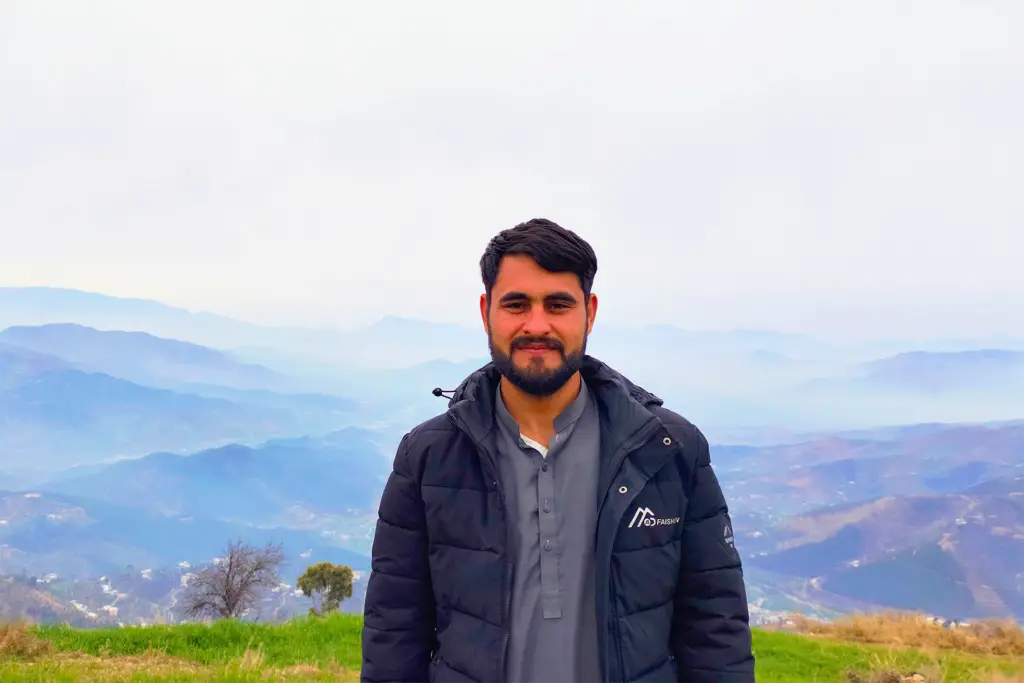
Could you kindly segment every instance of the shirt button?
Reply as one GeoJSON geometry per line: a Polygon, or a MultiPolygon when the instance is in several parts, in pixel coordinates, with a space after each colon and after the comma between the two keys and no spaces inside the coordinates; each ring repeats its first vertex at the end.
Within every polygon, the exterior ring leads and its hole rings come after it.
{"type": "Polygon", "coordinates": [[[545,462],[545,464],[543,464],[541,469],[545,472],[548,471],[548,466],[545,462]]]}
{"type": "Polygon", "coordinates": [[[552,546],[550,540],[546,540],[544,546],[545,551],[550,551],[552,546]]]}
{"type": "Polygon", "coordinates": [[[550,512],[550,506],[548,501],[544,501],[543,509],[545,513],[550,512]]]}

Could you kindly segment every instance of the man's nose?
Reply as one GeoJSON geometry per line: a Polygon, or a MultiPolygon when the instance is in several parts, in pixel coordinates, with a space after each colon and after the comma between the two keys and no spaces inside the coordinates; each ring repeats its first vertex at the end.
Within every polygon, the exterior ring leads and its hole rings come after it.
{"type": "Polygon", "coordinates": [[[545,336],[550,333],[551,327],[549,317],[547,313],[542,306],[535,306],[530,309],[523,327],[523,332],[531,336],[545,336]]]}

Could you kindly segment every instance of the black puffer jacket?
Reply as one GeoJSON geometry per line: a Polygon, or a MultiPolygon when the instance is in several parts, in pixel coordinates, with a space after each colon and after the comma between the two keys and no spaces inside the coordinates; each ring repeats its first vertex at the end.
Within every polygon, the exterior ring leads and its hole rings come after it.
{"type": "MultiPolygon", "coordinates": [[[[633,384],[601,362],[588,356],[581,372],[599,405],[602,437],[596,541],[599,638],[604,681],[753,682],[754,666],[743,577],[724,497],[710,464],[708,442],[693,424],[663,407],[661,400],[633,384]],[[655,518],[680,517],[682,524],[650,525],[643,534],[629,533],[631,524],[652,513],[655,518]]],[[[502,681],[512,579],[512,559],[507,551],[508,518],[497,477],[493,400],[499,376],[490,363],[469,376],[456,391],[446,413],[420,424],[403,438],[381,500],[365,606],[362,676],[364,682],[502,681]]]]}

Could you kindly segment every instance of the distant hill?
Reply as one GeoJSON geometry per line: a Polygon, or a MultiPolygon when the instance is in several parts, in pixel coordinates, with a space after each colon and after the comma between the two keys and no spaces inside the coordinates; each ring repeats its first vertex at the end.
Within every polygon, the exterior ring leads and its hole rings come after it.
{"type": "Polygon", "coordinates": [[[79,618],[75,610],[45,589],[46,585],[37,584],[35,577],[19,576],[0,576],[0,623],[23,620],[27,620],[36,623],[65,623],[81,627],[89,624],[84,615],[79,618]]]}
{"type": "Polygon", "coordinates": [[[840,503],[853,503],[894,495],[965,492],[968,488],[985,481],[1024,474],[1024,421],[1002,424],[980,425],[950,425],[942,429],[909,428],[886,430],[884,438],[873,439],[830,436],[797,443],[761,447],[716,445],[712,447],[712,461],[727,493],[731,508],[760,515],[779,516],[811,511],[840,503]]]}
{"type": "MultiPolygon", "coordinates": [[[[480,328],[387,315],[372,324],[352,329],[262,326],[204,312],[192,312],[153,301],[116,297],[70,289],[0,287],[0,326],[74,323],[99,329],[137,331],[224,349],[237,349],[242,359],[306,375],[320,374],[317,368],[325,364],[355,371],[407,367],[439,359],[461,362],[486,354],[486,337],[480,328]]],[[[632,364],[637,372],[650,360],[671,358],[677,364],[695,357],[716,358],[722,373],[740,362],[751,372],[786,372],[799,365],[794,359],[836,359],[844,351],[807,335],[753,330],[717,331],[684,330],[670,325],[635,327],[600,326],[590,342],[595,353],[618,364],[632,364]],[[638,343],[645,351],[638,356],[638,343]]],[[[687,368],[693,382],[694,367],[687,368]]]]}
{"type": "MultiPolygon", "coordinates": [[[[916,437],[937,436],[950,432],[963,432],[963,430],[1002,430],[1006,428],[1016,429],[1024,426],[1024,419],[982,422],[978,423],[945,423],[935,422],[877,427],[869,429],[842,431],[837,433],[827,434],[818,433],[812,436],[819,439],[829,436],[838,436],[842,438],[853,440],[888,441],[916,437]]],[[[802,440],[807,441],[812,439],[805,438],[802,440]]]]}
{"type": "MultiPolygon", "coordinates": [[[[1024,413],[1024,383],[1013,376],[978,373],[974,384],[947,383],[949,389],[931,391],[932,381],[912,380],[884,365],[871,366],[885,355],[919,352],[952,353],[987,348],[1024,351],[1024,339],[903,340],[844,343],[826,341],[808,335],[766,330],[687,330],[672,324],[633,326],[598,325],[590,339],[588,350],[665,400],[713,436],[777,432],[875,428],[879,425],[927,422],[975,422],[1020,418],[1024,413]]],[[[118,298],[72,290],[37,288],[0,288],[0,324],[20,326],[67,322],[104,330],[138,331],[219,349],[239,363],[261,366],[289,377],[306,393],[350,396],[376,403],[382,417],[406,422],[435,413],[429,389],[463,379],[448,371],[487,357],[485,334],[478,324],[466,326],[389,316],[356,329],[261,326],[207,313],[196,313],[150,301],[118,298]],[[452,367],[430,366],[437,361],[452,363],[452,367]]],[[[166,387],[190,393],[269,405],[255,396],[229,396],[225,390],[239,388],[201,380],[166,387]]],[[[968,365],[983,360],[967,355],[968,365]]]]}
{"type": "Polygon", "coordinates": [[[7,344],[0,344],[0,437],[1,468],[61,468],[115,457],[136,456],[159,450],[189,450],[233,442],[254,442],[274,436],[337,428],[346,423],[338,413],[341,406],[331,406],[319,411],[276,408],[256,403],[247,404],[139,385],[107,374],[80,370],[63,359],[7,344]]]}
{"type": "Polygon", "coordinates": [[[955,400],[958,394],[975,397],[986,392],[1015,395],[1024,388],[1019,381],[1024,375],[1024,351],[1001,349],[979,349],[950,352],[934,352],[915,350],[846,366],[842,369],[837,368],[826,376],[820,376],[800,382],[797,387],[806,395],[827,396],[831,392],[845,392],[850,395],[862,394],[883,398],[911,395],[921,399],[939,395],[942,400],[948,403],[955,400]]]}
{"type": "Polygon", "coordinates": [[[825,369],[812,378],[801,379],[774,392],[775,424],[799,425],[804,430],[865,429],[887,424],[975,422],[1019,419],[1024,413],[1024,351],[1005,349],[979,349],[947,352],[910,351],[892,356],[825,369]]]}
{"type": "Polygon", "coordinates": [[[34,327],[11,327],[0,332],[0,344],[11,350],[19,348],[45,355],[51,363],[58,357],[63,363],[60,367],[105,374],[137,384],[292,412],[296,422],[309,422],[311,416],[351,413],[359,409],[359,402],[340,396],[303,390],[308,382],[273,371],[265,367],[240,361],[231,354],[205,346],[158,337],[144,332],[106,331],[69,323],[63,323],[34,327]]]}
{"type": "Polygon", "coordinates": [[[243,348],[267,348],[286,364],[291,357],[297,366],[312,361],[327,362],[350,368],[389,367],[428,361],[440,357],[458,359],[463,354],[478,354],[482,340],[481,333],[455,325],[387,316],[372,325],[352,330],[324,328],[258,325],[207,312],[194,312],[150,300],[119,297],[70,289],[38,287],[0,287],[0,328],[15,326],[37,326],[62,323],[71,323],[103,330],[135,331],[222,349],[243,348]]]}
{"type": "Polygon", "coordinates": [[[908,610],[918,610],[961,618],[1004,617],[1024,618],[1024,475],[986,482],[967,493],[884,497],[866,502],[835,506],[786,520],[774,530],[773,549],[750,555],[749,562],[762,569],[812,580],[812,587],[864,603],[908,610]]]}
{"type": "Polygon", "coordinates": [[[6,344],[0,341],[0,391],[20,386],[45,373],[67,371],[75,369],[73,365],[65,360],[48,354],[40,353],[19,347],[6,344]]]}
{"type": "Polygon", "coordinates": [[[628,350],[642,343],[652,353],[688,355],[695,352],[711,356],[744,357],[756,363],[766,363],[772,365],[793,363],[794,359],[815,360],[834,357],[843,350],[839,347],[807,334],[783,332],[768,330],[699,330],[685,329],[666,323],[632,327],[596,326],[592,338],[596,347],[628,350]]]}
{"type": "Polygon", "coordinates": [[[217,346],[230,346],[242,339],[258,336],[261,330],[259,326],[206,312],[194,312],[150,300],[115,296],[64,288],[38,287],[0,287],[0,328],[21,325],[41,325],[70,322],[97,328],[148,332],[164,337],[217,346]]]}
{"type": "Polygon", "coordinates": [[[931,392],[940,392],[970,390],[987,390],[999,387],[1024,390],[1024,351],[993,349],[984,349],[948,353],[908,352],[862,365],[864,373],[863,382],[881,388],[931,392]]]}
{"type": "Polygon", "coordinates": [[[0,343],[18,346],[44,354],[59,357],[88,372],[99,372],[141,384],[165,388],[177,388],[190,384],[208,384],[240,389],[280,389],[288,387],[288,378],[261,366],[243,363],[221,351],[191,343],[158,337],[145,332],[105,330],[69,323],[61,323],[38,326],[14,326],[0,331],[0,343]]]}
{"type": "Polygon", "coordinates": [[[391,454],[382,453],[376,433],[351,427],[321,438],[277,439],[252,448],[235,444],[186,455],[156,453],[137,459],[122,461],[75,476],[73,472],[35,488],[44,491],[79,496],[171,516],[189,516],[260,525],[313,527],[332,516],[375,513],[375,503],[391,469],[391,454]]]}
{"type": "Polygon", "coordinates": [[[369,558],[340,548],[318,533],[235,524],[197,517],[170,517],[95,500],[46,492],[20,492],[0,491],[0,545],[7,574],[25,573],[40,576],[54,572],[64,578],[89,578],[122,571],[129,565],[138,569],[176,566],[179,562],[204,563],[219,555],[228,541],[239,537],[257,545],[270,540],[281,542],[292,564],[306,564],[321,560],[345,563],[357,569],[368,569],[369,558]]]}

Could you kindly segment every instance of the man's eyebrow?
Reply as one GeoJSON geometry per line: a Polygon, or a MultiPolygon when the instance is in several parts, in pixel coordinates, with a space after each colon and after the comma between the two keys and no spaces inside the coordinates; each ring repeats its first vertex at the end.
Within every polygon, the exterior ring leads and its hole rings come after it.
{"type": "Polygon", "coordinates": [[[560,291],[562,292],[554,292],[545,296],[545,302],[577,303],[577,298],[569,292],[560,291]]]}
{"type": "MultiPolygon", "coordinates": [[[[547,294],[543,297],[546,303],[558,302],[567,303],[577,303],[578,298],[568,292],[560,291],[547,294]]],[[[507,303],[528,301],[531,299],[525,293],[517,291],[512,291],[503,295],[500,299],[500,303],[507,303]]]]}
{"type": "Polygon", "coordinates": [[[503,295],[499,300],[501,303],[505,303],[529,300],[529,297],[525,293],[516,291],[512,291],[503,295]]]}

